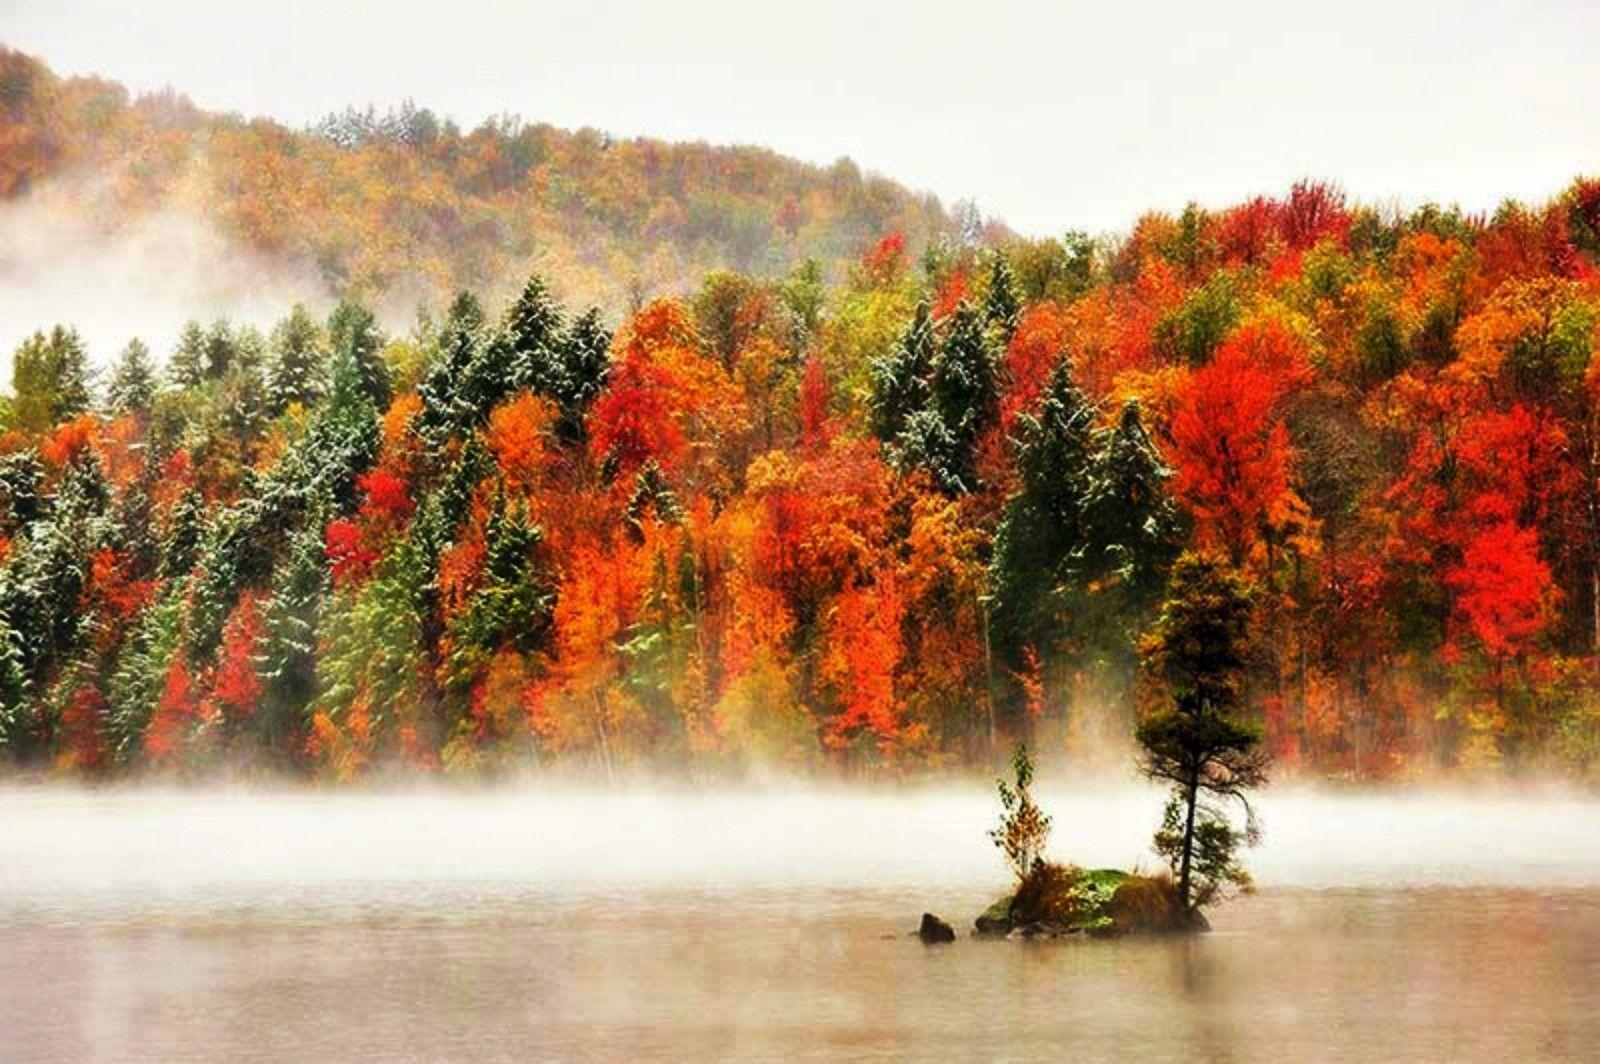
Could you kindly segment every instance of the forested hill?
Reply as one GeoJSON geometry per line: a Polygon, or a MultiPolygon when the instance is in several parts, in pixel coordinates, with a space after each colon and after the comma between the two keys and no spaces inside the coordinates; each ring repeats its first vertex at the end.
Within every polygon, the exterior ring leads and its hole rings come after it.
{"type": "MultiPolygon", "coordinates": [[[[0,417],[0,760],[30,769],[103,773],[250,764],[349,779],[391,764],[461,772],[556,765],[836,768],[890,772],[988,764],[1016,737],[1083,758],[1110,749],[1125,766],[1133,726],[1151,709],[1226,701],[1259,726],[1281,772],[1401,778],[1442,770],[1600,772],[1600,180],[1578,180],[1554,200],[1473,217],[1452,209],[1374,210],[1315,180],[1223,209],[1144,216],[1122,238],[984,242],[967,226],[918,248],[894,224],[934,226],[933,208],[859,209],[877,186],[739,153],[617,145],[551,133],[453,135],[420,117],[339,120],[318,136],[203,116],[170,99],[128,104],[113,87],[50,77],[13,55],[4,82],[8,190],[108,158],[103,194],[134,203],[193,195],[254,245],[325,258],[327,275],[439,270],[438,284],[508,268],[520,211],[628,239],[626,219],[696,201],[684,170],[761,161],[773,184],[729,175],[713,200],[787,203],[738,188],[803,188],[797,235],[818,225],[838,255],[876,224],[887,230],[834,278],[801,266],[771,277],[711,270],[688,291],[607,315],[524,273],[509,298],[464,292],[393,333],[357,298],[321,316],[287,299],[267,333],[240,321],[193,322],[158,352],[133,338],[98,380],[75,325],[78,305],[19,345],[0,417]],[[1208,646],[1241,649],[1196,679],[1159,653],[1175,618],[1228,626],[1208,646]],[[512,144],[545,145],[519,181],[486,164],[512,144]],[[543,215],[558,188],[585,206],[543,215]]],[[[102,279],[82,285],[85,311],[105,299],[102,279]]],[[[624,286],[637,275],[626,257],[605,274],[624,286]]]]}
{"type": "Polygon", "coordinates": [[[468,131],[410,104],[387,113],[348,111],[300,132],[271,121],[203,111],[173,92],[133,97],[120,84],[96,78],[55,76],[44,63],[0,45],[0,202],[49,187],[54,210],[94,219],[110,236],[153,212],[175,209],[217,227],[225,238],[304,272],[334,296],[384,297],[407,312],[420,299],[440,305],[463,286],[493,297],[510,296],[530,269],[538,269],[563,296],[618,312],[640,295],[691,289],[707,269],[724,268],[773,277],[812,257],[831,275],[887,231],[902,232],[916,249],[951,224],[939,202],[840,161],[827,168],[804,164],[760,148],[671,143],[643,138],[616,141],[595,130],[568,131],[501,117],[468,131]]]}

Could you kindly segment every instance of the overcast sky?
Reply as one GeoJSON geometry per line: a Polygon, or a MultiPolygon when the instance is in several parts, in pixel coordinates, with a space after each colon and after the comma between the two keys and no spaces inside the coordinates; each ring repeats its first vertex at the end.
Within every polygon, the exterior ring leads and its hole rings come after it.
{"type": "Polygon", "coordinates": [[[60,71],[105,74],[141,90],[173,85],[206,107],[267,114],[297,125],[345,105],[415,100],[468,125],[500,111],[570,127],[588,125],[619,133],[758,144],[824,164],[842,155],[948,201],[967,197],[1026,233],[1122,229],[1145,209],[1228,203],[1312,175],[1334,179],[1367,202],[1438,200],[1489,209],[1505,197],[1543,198],[1580,172],[1600,173],[1600,1],[1328,0],[1314,5],[1248,0],[1229,2],[850,0],[656,0],[353,2],[349,0],[138,0],[0,0],[0,40],[40,56],[60,71]]]}

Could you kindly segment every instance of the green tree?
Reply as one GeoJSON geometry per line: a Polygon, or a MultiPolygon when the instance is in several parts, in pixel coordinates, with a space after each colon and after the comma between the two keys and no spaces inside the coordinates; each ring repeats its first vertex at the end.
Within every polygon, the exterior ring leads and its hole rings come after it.
{"type": "Polygon", "coordinates": [[[329,592],[329,579],[320,522],[312,522],[311,527],[291,539],[287,560],[277,571],[263,615],[263,633],[256,660],[257,671],[263,682],[263,703],[253,723],[268,749],[296,748],[299,744],[291,741],[303,734],[307,707],[317,695],[317,645],[320,617],[329,592]]]}
{"type": "Polygon", "coordinates": [[[1016,284],[1008,258],[1004,252],[995,251],[988,286],[985,297],[983,315],[986,323],[996,334],[999,344],[1002,348],[1009,343],[1016,329],[1022,310],[1016,284]]]}
{"type": "Polygon", "coordinates": [[[918,303],[911,322],[899,342],[889,354],[872,362],[871,423],[875,435],[886,444],[893,444],[905,429],[909,418],[928,404],[930,393],[927,381],[936,353],[936,345],[930,305],[924,300],[918,303]]]}
{"type": "Polygon", "coordinates": [[[274,327],[270,339],[271,359],[267,374],[266,391],[270,411],[276,416],[295,403],[309,407],[322,397],[326,389],[327,358],[321,331],[304,305],[296,304],[287,316],[274,327]]]}
{"type": "Polygon", "coordinates": [[[1017,460],[1020,485],[1008,501],[997,533],[991,572],[994,601],[993,627],[996,639],[1014,663],[1020,662],[1024,647],[1051,650],[1069,633],[1089,564],[1086,558],[1089,547],[1087,504],[1094,442],[1094,409],[1074,381],[1071,363],[1063,360],[1054,371],[1048,389],[1036,413],[1021,415],[1017,460]]]}
{"type": "Polygon", "coordinates": [[[134,337],[126,346],[117,359],[106,393],[106,408],[112,415],[147,414],[154,400],[156,391],[156,372],[147,347],[140,339],[134,337]]]}
{"type": "Polygon", "coordinates": [[[1084,574],[1097,590],[1091,599],[1097,603],[1085,618],[1087,632],[1118,667],[1130,665],[1136,637],[1150,621],[1182,541],[1182,522],[1168,486],[1172,475],[1145,427],[1139,403],[1129,400],[1114,425],[1097,432],[1082,499],[1085,534],[1084,574]]]}
{"type": "Polygon", "coordinates": [[[348,298],[340,301],[328,318],[327,329],[331,357],[334,361],[347,360],[354,366],[362,390],[377,410],[382,411],[388,408],[393,396],[393,384],[389,368],[382,356],[384,340],[373,312],[363,305],[348,298]]]}
{"type": "Polygon", "coordinates": [[[471,395],[467,388],[471,368],[487,343],[485,316],[480,303],[472,293],[463,291],[455,297],[439,330],[435,351],[427,371],[418,388],[418,394],[423,404],[419,425],[426,436],[438,443],[470,424],[472,417],[471,395]]]}
{"type": "Polygon", "coordinates": [[[1175,563],[1162,613],[1141,648],[1146,677],[1165,694],[1167,704],[1145,715],[1136,730],[1146,776],[1172,786],[1161,827],[1154,837],[1155,850],[1170,863],[1177,879],[1179,899],[1186,911],[1196,912],[1229,885],[1249,888],[1249,877],[1238,857],[1240,845],[1253,843],[1258,835],[1246,793],[1266,781],[1260,729],[1234,716],[1242,701],[1252,604],[1241,578],[1219,556],[1185,553],[1175,563]],[[1246,828],[1237,830],[1224,808],[1209,799],[1236,801],[1246,810],[1246,828]]]}
{"type": "Polygon", "coordinates": [[[13,363],[11,421],[16,428],[36,434],[88,410],[90,404],[87,356],[81,339],[75,329],[56,326],[49,333],[37,332],[25,340],[15,353],[13,363]]]}
{"type": "Polygon", "coordinates": [[[197,320],[189,320],[182,328],[178,342],[167,364],[167,379],[173,387],[181,389],[199,386],[205,380],[205,360],[206,332],[197,320]]]}

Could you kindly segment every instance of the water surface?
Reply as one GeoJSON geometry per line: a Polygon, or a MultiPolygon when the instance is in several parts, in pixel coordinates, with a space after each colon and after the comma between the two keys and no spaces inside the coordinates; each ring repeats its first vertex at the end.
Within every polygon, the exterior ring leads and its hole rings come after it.
{"type": "MultiPolygon", "coordinates": [[[[905,934],[928,907],[964,926],[1007,882],[984,833],[994,814],[988,794],[977,787],[899,792],[597,793],[521,790],[471,794],[14,790],[0,792],[0,1060],[875,1060],[1589,1060],[1600,1041],[1600,811],[1582,797],[1271,795],[1263,799],[1269,841],[1252,859],[1264,889],[1216,911],[1214,933],[1194,939],[1020,944],[969,940],[930,949],[905,934]]],[[[1159,797],[1131,787],[1108,796],[1065,791],[1042,796],[1057,821],[1052,851],[1093,864],[1152,863],[1143,852],[1159,797]]]]}

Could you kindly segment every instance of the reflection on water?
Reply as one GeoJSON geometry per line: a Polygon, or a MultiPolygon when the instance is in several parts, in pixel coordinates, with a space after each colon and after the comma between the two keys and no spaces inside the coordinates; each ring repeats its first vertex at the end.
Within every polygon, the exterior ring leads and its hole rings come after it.
{"type": "MultiPolygon", "coordinates": [[[[1215,1060],[1589,1060],[1600,1041],[1600,827],[1588,803],[1274,796],[1265,806],[1276,842],[1258,855],[1264,893],[1219,909],[1213,934],[1196,939],[1021,944],[970,941],[930,948],[905,935],[925,906],[965,924],[1005,882],[982,833],[992,812],[977,789],[906,796],[390,795],[222,795],[16,791],[0,795],[0,1060],[891,1059],[1215,1060]]],[[[1097,862],[1134,860],[1156,803],[1135,791],[1111,801],[1056,795],[1057,852],[1097,862]]]]}

